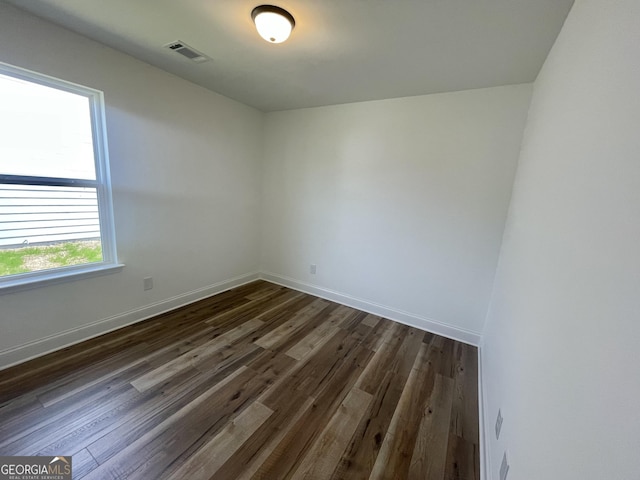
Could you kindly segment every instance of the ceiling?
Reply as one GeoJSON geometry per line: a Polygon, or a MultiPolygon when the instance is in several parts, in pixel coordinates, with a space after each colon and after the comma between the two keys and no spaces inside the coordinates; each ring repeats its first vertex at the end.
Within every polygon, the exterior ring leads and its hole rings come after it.
{"type": "Polygon", "coordinates": [[[263,111],[271,111],[408,96],[530,82],[534,81],[571,7],[573,0],[273,0],[295,16],[296,26],[289,40],[282,44],[270,44],[258,37],[249,13],[261,0],[6,0],[16,6],[71,29],[200,85],[263,111]],[[212,59],[203,63],[194,63],[162,46],[179,39],[212,59]]]}

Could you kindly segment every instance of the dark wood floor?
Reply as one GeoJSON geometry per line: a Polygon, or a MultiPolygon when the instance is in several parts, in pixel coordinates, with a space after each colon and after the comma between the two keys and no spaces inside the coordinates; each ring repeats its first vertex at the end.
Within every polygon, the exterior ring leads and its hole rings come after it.
{"type": "Polygon", "coordinates": [[[479,480],[477,381],[477,352],[475,348],[321,299],[261,281],[231,290],[181,309],[0,372],[0,455],[72,455],[75,479],[364,479],[479,480]]]}

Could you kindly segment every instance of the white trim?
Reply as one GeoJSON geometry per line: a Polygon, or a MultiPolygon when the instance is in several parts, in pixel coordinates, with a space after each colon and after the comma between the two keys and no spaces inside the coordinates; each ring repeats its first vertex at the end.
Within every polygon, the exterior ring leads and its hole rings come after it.
{"type": "Polygon", "coordinates": [[[339,303],[401,323],[475,346],[479,346],[481,335],[477,332],[471,331],[389,307],[286,277],[266,272],[254,272],[224,281],[136,309],[106,318],[14,347],[0,351],[0,370],[95,337],[138,322],[250,282],[261,279],[299,291],[339,303]]]}
{"type": "Polygon", "coordinates": [[[478,346],[478,389],[479,411],[479,424],[480,436],[479,440],[480,444],[480,472],[482,480],[491,480],[491,458],[489,453],[490,447],[490,439],[487,434],[492,430],[488,426],[490,423],[487,417],[488,412],[484,384],[482,356],[483,348],[484,348],[482,339],[478,346]]]}
{"type": "Polygon", "coordinates": [[[136,309],[51,335],[25,344],[0,351],[0,370],[4,369],[46,354],[90,339],[175,309],[259,279],[259,274],[255,272],[227,280],[136,309]]]}
{"type": "Polygon", "coordinates": [[[76,271],[83,273],[94,273],[99,272],[106,273],[110,270],[122,268],[117,259],[114,215],[113,211],[107,137],[104,95],[102,91],[12,65],[0,61],[0,74],[61,91],[84,97],[88,100],[90,116],[98,212],[103,260],[99,265],[83,264],[78,269],[65,267],[42,271],[37,271],[16,275],[8,275],[0,277],[1,292],[15,291],[28,283],[28,288],[52,283],[52,279],[59,277],[64,280],[68,280],[76,271]],[[37,284],[40,280],[45,283],[37,284]]]}
{"type": "Polygon", "coordinates": [[[104,261],[110,263],[117,263],[117,249],[110,170],[108,148],[106,113],[106,109],[103,92],[95,90],[92,96],[90,104],[91,110],[92,130],[96,179],[98,184],[96,189],[100,227],[101,242],[104,261]]]}
{"type": "Polygon", "coordinates": [[[260,278],[264,280],[335,302],[389,319],[407,325],[475,346],[479,344],[481,337],[481,333],[464,329],[431,319],[355,297],[325,288],[299,281],[295,279],[268,272],[260,272],[260,278]]]}
{"type": "Polygon", "coordinates": [[[119,272],[126,266],[123,264],[113,264],[98,263],[94,264],[87,264],[77,265],[50,270],[8,276],[0,282],[0,295],[18,291],[31,289],[64,282],[73,281],[96,276],[119,272]]]}

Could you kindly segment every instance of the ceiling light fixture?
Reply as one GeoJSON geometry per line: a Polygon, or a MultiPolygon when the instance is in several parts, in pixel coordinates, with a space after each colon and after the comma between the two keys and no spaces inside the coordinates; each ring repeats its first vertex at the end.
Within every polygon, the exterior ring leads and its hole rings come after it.
{"type": "Polygon", "coordinates": [[[295,21],[292,15],[285,10],[279,7],[271,5],[262,5],[253,9],[251,16],[258,32],[262,38],[271,43],[282,43],[289,37],[295,25],[295,21]]]}

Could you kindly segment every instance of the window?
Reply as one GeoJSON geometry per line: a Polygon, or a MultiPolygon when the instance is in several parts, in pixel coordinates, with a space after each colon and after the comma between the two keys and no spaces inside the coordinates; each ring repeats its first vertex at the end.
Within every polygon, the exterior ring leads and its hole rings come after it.
{"type": "Polygon", "coordinates": [[[117,265],[105,131],[102,92],[0,63],[0,292],[27,284],[56,281],[66,278],[106,271],[122,266],[117,265]]]}

